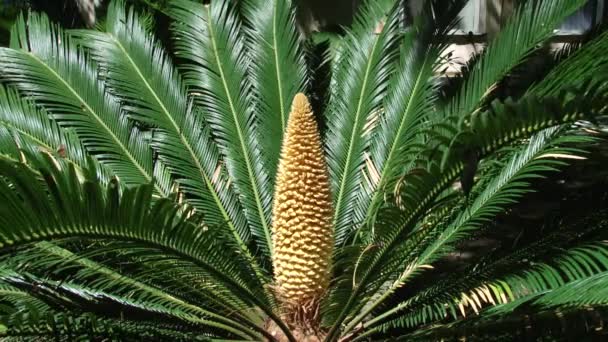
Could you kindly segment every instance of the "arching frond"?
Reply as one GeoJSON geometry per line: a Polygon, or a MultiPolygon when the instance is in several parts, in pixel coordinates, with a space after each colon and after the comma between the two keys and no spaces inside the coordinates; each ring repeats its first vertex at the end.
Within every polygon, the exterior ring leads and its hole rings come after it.
{"type": "Polygon", "coordinates": [[[247,75],[248,60],[240,21],[231,1],[215,1],[205,5],[185,0],[172,2],[171,15],[176,19],[173,29],[176,54],[187,61],[183,66],[185,80],[190,89],[195,102],[204,108],[206,120],[213,131],[213,136],[225,160],[228,173],[237,190],[252,232],[260,249],[269,257],[272,249],[271,233],[269,228],[272,196],[272,185],[269,171],[262,155],[260,133],[257,129],[258,123],[254,112],[255,104],[250,94],[252,88],[247,75]]]}
{"type": "Polygon", "coordinates": [[[74,340],[108,339],[115,339],[129,341],[135,341],[145,338],[150,341],[174,340],[181,341],[206,341],[215,336],[211,333],[203,333],[195,331],[186,331],[184,326],[159,322],[150,323],[139,321],[131,321],[114,318],[110,319],[97,316],[91,313],[54,312],[50,314],[41,315],[34,311],[30,311],[27,315],[12,315],[8,317],[0,317],[0,326],[4,328],[0,335],[7,340],[13,337],[17,340],[28,339],[50,339],[67,341],[74,340]]]}
{"type": "MultiPolygon", "coordinates": [[[[229,319],[206,312],[201,316],[201,312],[195,313],[188,310],[183,311],[178,306],[172,305],[154,296],[147,297],[143,296],[127,296],[104,292],[98,288],[92,288],[75,284],[69,281],[52,281],[29,275],[23,276],[5,268],[0,274],[0,279],[6,282],[28,290],[54,306],[73,311],[86,311],[100,315],[104,314],[104,305],[117,306],[117,312],[122,312],[122,318],[136,320],[147,315],[151,321],[165,319],[170,322],[174,320],[177,324],[197,326],[201,329],[218,329],[227,331],[243,338],[249,338],[256,335],[250,333],[250,330],[229,319]]],[[[10,329],[21,328],[10,325],[10,329]]],[[[30,310],[24,313],[32,314],[30,310]]],[[[109,316],[116,316],[111,312],[109,316]]]]}
{"type": "Polygon", "coordinates": [[[454,19],[464,5],[465,1],[434,2],[429,0],[424,6],[423,12],[416,21],[415,26],[406,33],[401,45],[400,61],[387,92],[387,98],[383,104],[384,112],[372,134],[369,152],[364,170],[365,177],[356,209],[357,218],[356,222],[361,222],[372,217],[372,213],[382,201],[390,182],[396,178],[403,169],[402,165],[412,161],[415,155],[413,146],[421,134],[421,130],[429,115],[434,109],[437,93],[435,76],[437,61],[446,47],[446,42],[441,41],[437,42],[438,38],[446,35],[453,27],[455,23],[454,19]],[[441,16],[433,18],[435,6],[442,6],[441,16]]]}
{"type": "Polygon", "coordinates": [[[571,86],[579,86],[587,80],[592,79],[605,80],[606,71],[608,71],[608,56],[604,53],[608,47],[608,32],[606,32],[581,47],[562,61],[545,77],[528,90],[528,93],[536,94],[540,96],[545,95],[554,94],[560,91],[566,83],[571,86]]]}
{"type": "Polygon", "coordinates": [[[275,176],[284,130],[286,126],[292,100],[297,93],[305,91],[309,83],[304,55],[303,37],[299,33],[295,19],[295,7],[292,1],[276,0],[269,1],[263,0],[249,0],[240,4],[244,22],[243,30],[247,37],[246,44],[251,61],[249,62],[252,88],[254,95],[255,110],[260,138],[261,155],[268,165],[269,182],[275,185],[275,176]]]}
{"type": "Polygon", "coordinates": [[[388,86],[389,76],[393,73],[398,49],[399,10],[396,4],[385,20],[381,7],[371,0],[362,5],[352,27],[347,33],[339,48],[339,59],[332,73],[330,97],[326,109],[326,146],[334,199],[334,228],[336,237],[336,243],[340,243],[355,223],[355,211],[356,195],[362,184],[362,171],[365,164],[365,152],[370,143],[371,130],[382,115],[381,103],[388,86]]]}
{"type": "MultiPolygon", "coordinates": [[[[374,308],[391,296],[394,291],[426,269],[430,269],[434,262],[452,250],[453,243],[462,239],[472,231],[478,229],[499,212],[527,192],[532,191],[530,182],[559,167],[565,165],[563,161],[541,158],[552,151],[556,151],[556,155],[568,156],[577,153],[576,149],[560,148],[555,147],[566,142],[572,143],[580,141],[576,137],[558,138],[556,129],[541,133],[532,140],[526,149],[514,155],[503,169],[501,173],[488,183],[480,194],[472,202],[470,206],[461,211],[460,215],[447,225],[439,224],[426,228],[421,234],[426,237],[422,241],[416,234],[394,250],[391,258],[383,263],[385,272],[389,273],[393,269],[402,269],[403,265],[407,265],[405,270],[376,284],[370,284],[371,287],[381,288],[383,282],[390,282],[389,286],[381,289],[382,295],[370,298],[371,306],[355,319],[351,325],[357,324],[374,308]]],[[[380,314],[369,323],[371,325],[403,309],[406,305],[402,303],[389,309],[387,313],[380,314]]]]}
{"type": "MultiPolygon", "coordinates": [[[[141,253],[146,253],[149,262],[157,266],[156,271],[166,275],[170,270],[166,267],[159,267],[160,261],[171,262],[171,267],[175,270],[180,270],[179,261],[160,251],[132,244],[110,244],[111,248],[120,251],[120,261],[111,258],[97,262],[82,256],[100,259],[84,251],[77,254],[73,253],[66,249],[47,242],[39,242],[15,255],[5,256],[2,260],[3,264],[17,272],[30,274],[49,281],[62,281],[67,284],[80,286],[90,291],[128,298],[136,303],[142,302],[159,307],[161,311],[187,321],[201,317],[218,318],[216,312],[224,312],[223,316],[232,319],[237,316],[239,310],[245,310],[249,307],[244,303],[237,307],[224,306],[216,297],[218,291],[214,291],[214,286],[201,281],[202,285],[192,285],[208,293],[209,302],[201,303],[193,303],[192,298],[161,283],[153,281],[155,277],[146,272],[139,272],[138,268],[144,267],[145,259],[135,265],[127,263],[129,255],[137,250],[141,253]]],[[[104,248],[97,248],[94,254],[100,254],[104,248]]],[[[145,310],[148,305],[138,304],[141,310],[145,310]]],[[[190,267],[188,271],[194,271],[196,267],[190,267]]],[[[204,274],[197,274],[199,278],[204,278],[204,274]]],[[[222,316],[218,321],[223,321],[222,316]]]]}
{"type": "Polygon", "coordinates": [[[200,218],[184,208],[177,207],[168,200],[160,200],[151,205],[151,186],[143,186],[119,191],[115,180],[105,189],[85,177],[85,182],[79,181],[74,168],[65,169],[59,165],[50,164],[39,173],[22,164],[2,158],[0,162],[0,169],[4,177],[0,185],[2,189],[2,200],[10,204],[2,207],[0,225],[3,246],[18,245],[38,240],[50,240],[75,236],[133,241],[163,249],[194,263],[213,281],[231,290],[234,295],[258,306],[272,315],[262,289],[255,277],[251,267],[239,253],[237,246],[231,246],[214,227],[201,226],[200,218]]]}
{"type": "Polygon", "coordinates": [[[608,262],[605,172],[582,176],[580,171],[600,167],[607,155],[603,141],[608,110],[608,33],[598,33],[534,73],[519,78],[525,67],[549,49],[548,41],[556,27],[588,2],[584,0],[523,0],[503,29],[463,70],[461,79],[444,89],[440,66],[453,62],[447,50],[465,0],[362,1],[352,25],[308,38],[299,30],[293,0],[169,1],[162,12],[139,14],[123,0],[111,0],[96,30],[63,30],[42,14],[30,13],[17,19],[8,48],[0,47],[0,338],[10,340],[214,340],[325,341],[489,339],[508,340],[601,335],[608,312],[608,262]],[[275,186],[278,161],[286,122],[307,121],[292,128],[291,155],[291,175],[275,186]],[[548,187],[559,193],[541,208],[552,213],[541,222],[537,200],[548,195],[530,193],[548,187]],[[155,38],[155,32],[171,33],[171,38],[155,38]],[[286,223],[269,229],[278,216],[286,223]],[[287,114],[295,94],[295,114],[287,114]],[[171,28],[155,27],[156,18],[171,28]]]}
{"type": "Polygon", "coordinates": [[[4,126],[10,132],[15,135],[14,139],[18,140],[17,145],[32,152],[45,152],[54,154],[67,159],[81,166],[86,165],[86,157],[87,153],[77,136],[72,131],[62,129],[50,116],[47,112],[35,107],[33,103],[19,96],[16,90],[8,87],[0,86],[0,125],[4,126]]]}
{"type": "MultiPolygon", "coordinates": [[[[32,14],[26,23],[23,18],[19,19],[12,31],[11,48],[0,48],[0,71],[2,79],[9,81],[47,110],[60,125],[73,129],[87,150],[110,169],[128,185],[149,183],[155,170],[152,161],[152,152],[147,142],[132,127],[121,113],[118,100],[107,92],[103,84],[96,77],[96,68],[61,29],[51,24],[45,16],[32,14]]],[[[157,186],[156,190],[160,193],[169,186],[157,186]]]]}
{"type": "MultiPolygon", "coordinates": [[[[416,263],[411,267],[391,271],[386,269],[387,263],[398,244],[399,239],[412,230],[418,219],[434,200],[458,175],[464,169],[463,154],[471,148],[479,153],[482,157],[513,140],[550,126],[579,118],[576,113],[584,113],[596,115],[605,111],[602,92],[585,94],[572,97],[564,95],[554,98],[541,100],[524,97],[519,103],[494,104],[493,111],[474,115],[471,122],[467,124],[476,132],[488,132],[489,136],[482,134],[475,135],[452,129],[453,138],[439,144],[450,146],[447,152],[449,158],[436,156],[434,144],[427,148],[428,153],[423,163],[430,165],[404,175],[398,184],[409,184],[396,188],[396,196],[394,204],[389,204],[380,210],[374,223],[375,235],[372,244],[373,248],[365,249],[357,263],[357,274],[347,273],[350,280],[340,283],[346,288],[336,287],[336,293],[349,293],[333,298],[331,304],[341,308],[332,329],[337,329],[337,323],[346,318],[347,313],[355,305],[362,306],[366,298],[380,288],[391,275],[401,274],[399,278],[406,277],[419,268],[415,265],[427,265],[423,263],[416,263]],[[458,139],[463,139],[461,144],[447,143],[458,139]],[[452,165],[442,167],[442,164],[452,165]]],[[[375,301],[382,302],[387,296],[382,296],[375,301]]]]}
{"type": "Polygon", "coordinates": [[[508,72],[525,58],[541,43],[550,37],[556,27],[579,8],[585,4],[585,0],[559,0],[557,1],[529,1],[521,4],[512,17],[496,38],[492,40],[474,65],[466,81],[461,87],[459,91],[452,99],[445,110],[447,115],[465,115],[473,112],[478,108],[483,105],[484,97],[492,91],[492,87],[504,77],[508,72]]]}
{"type": "Polygon", "coordinates": [[[580,240],[582,235],[588,235],[592,232],[605,230],[607,224],[604,213],[592,218],[576,222],[575,225],[585,225],[587,231],[567,234],[563,231],[551,235],[522,249],[518,249],[505,257],[477,264],[462,275],[428,288],[398,304],[366,323],[370,328],[388,318],[387,322],[369,330],[367,334],[382,331],[394,331],[405,328],[409,329],[415,326],[425,325],[450,317],[454,319],[481,311],[484,307],[508,302],[534,292],[540,293],[562,285],[566,282],[581,279],[594,273],[580,270],[581,265],[593,264],[585,270],[600,270],[606,265],[600,249],[594,244],[581,249],[591,252],[591,256],[600,252],[599,262],[583,253],[585,257],[579,259],[579,248],[568,250],[563,248],[573,241],[580,240]],[[555,270],[561,267],[566,267],[566,274],[555,270]],[[570,272],[567,268],[574,267],[580,271],[570,272]],[[546,283],[537,281],[538,277],[547,279],[546,283]],[[565,274],[564,278],[557,274],[565,274]]]}
{"type": "MultiPolygon", "coordinates": [[[[577,335],[582,334],[589,334],[589,324],[585,324],[586,320],[595,321],[593,330],[599,331],[603,329],[603,322],[606,317],[606,306],[608,302],[606,287],[608,280],[608,272],[604,271],[568,282],[551,290],[533,293],[515,301],[495,306],[484,311],[478,316],[471,316],[470,318],[436,328],[425,329],[412,334],[407,338],[439,338],[449,330],[451,336],[464,333],[474,338],[479,339],[499,333],[513,338],[538,334],[563,337],[565,333],[577,335]],[[516,327],[525,324],[531,328],[523,330],[516,327]],[[583,318],[583,324],[569,324],[583,318]],[[567,316],[568,328],[564,327],[563,321],[567,316]],[[586,318],[585,311],[592,316],[586,318]]],[[[555,276],[551,275],[549,279],[556,280],[555,276]]],[[[603,264],[604,270],[607,264],[603,264]]]]}
{"type": "Polygon", "coordinates": [[[157,128],[152,134],[151,143],[185,192],[193,197],[190,202],[205,215],[206,224],[228,227],[235,239],[245,252],[250,235],[239,203],[227,179],[217,149],[211,139],[209,128],[204,123],[201,112],[191,104],[187,97],[186,89],[168,57],[137,15],[132,10],[125,10],[123,2],[117,1],[109,9],[106,25],[106,33],[86,31],[79,32],[79,41],[90,49],[95,58],[107,74],[107,81],[112,91],[126,103],[126,110],[130,117],[142,123],[157,128]]]}

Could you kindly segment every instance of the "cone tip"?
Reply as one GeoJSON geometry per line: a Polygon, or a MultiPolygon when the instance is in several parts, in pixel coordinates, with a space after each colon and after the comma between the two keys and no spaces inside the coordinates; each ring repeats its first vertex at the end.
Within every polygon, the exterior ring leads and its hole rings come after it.
{"type": "Polygon", "coordinates": [[[309,112],[311,111],[310,104],[306,95],[305,94],[300,92],[295,95],[293,101],[292,108],[294,111],[303,112],[309,112]]]}

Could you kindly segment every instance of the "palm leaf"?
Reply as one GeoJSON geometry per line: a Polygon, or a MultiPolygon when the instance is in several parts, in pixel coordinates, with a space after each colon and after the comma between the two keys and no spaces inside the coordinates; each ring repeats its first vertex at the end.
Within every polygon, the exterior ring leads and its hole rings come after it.
{"type": "Polygon", "coordinates": [[[437,36],[442,37],[454,27],[454,19],[464,5],[464,1],[453,1],[439,5],[432,1],[425,3],[424,12],[413,28],[405,36],[401,45],[401,59],[387,91],[387,98],[383,106],[384,112],[372,134],[370,150],[365,170],[365,180],[361,197],[357,205],[358,217],[357,221],[361,222],[372,217],[373,211],[380,205],[390,181],[394,180],[403,169],[399,166],[406,164],[414,158],[412,146],[424,125],[426,115],[433,110],[434,103],[437,99],[436,81],[434,77],[436,70],[436,62],[446,47],[445,42],[434,42],[437,36]],[[440,17],[433,19],[434,6],[443,6],[440,17]]]}
{"type": "MultiPolygon", "coordinates": [[[[87,150],[110,169],[128,185],[144,184],[151,182],[154,169],[152,162],[152,152],[144,139],[133,130],[126,117],[121,115],[118,100],[107,93],[102,83],[96,79],[95,66],[78,50],[61,30],[49,23],[47,17],[32,14],[27,23],[21,17],[13,28],[11,48],[0,48],[0,69],[3,79],[9,81],[47,110],[60,125],[74,130],[87,150]],[[55,38],[48,39],[49,34],[55,38]]],[[[163,190],[170,186],[155,186],[160,194],[166,195],[163,190]]]]}
{"type": "Polygon", "coordinates": [[[117,95],[126,102],[126,109],[131,118],[148,125],[159,128],[153,133],[152,144],[186,193],[193,197],[190,202],[205,215],[206,222],[210,225],[226,225],[230,230],[244,251],[250,235],[239,204],[224,174],[219,155],[201,118],[201,113],[189,103],[184,85],[169,59],[147,29],[145,23],[131,10],[125,11],[123,2],[117,1],[108,10],[106,26],[107,33],[84,31],[78,32],[80,42],[90,48],[95,58],[106,71],[108,84],[117,95]]]}
{"type": "Polygon", "coordinates": [[[16,90],[8,87],[0,86],[0,124],[19,137],[18,145],[31,152],[40,151],[61,154],[65,158],[78,165],[83,166],[88,162],[86,158],[87,152],[80,141],[73,131],[67,130],[63,130],[56,122],[51,119],[49,114],[43,110],[37,108],[30,102],[20,97],[16,90]]]}
{"type": "Polygon", "coordinates": [[[244,32],[247,36],[246,44],[251,55],[250,70],[252,89],[254,94],[255,110],[260,138],[260,144],[262,155],[268,166],[270,181],[273,185],[283,137],[283,132],[286,126],[292,100],[297,92],[304,92],[309,82],[304,57],[303,40],[297,29],[294,10],[292,2],[276,0],[271,1],[252,0],[241,3],[244,21],[244,32]]]}
{"type": "MultiPolygon", "coordinates": [[[[601,91],[590,93],[573,97],[566,94],[549,99],[523,98],[520,103],[494,104],[492,112],[484,112],[472,117],[472,121],[466,124],[470,128],[463,130],[451,129],[453,137],[447,140],[441,135],[439,146],[445,145],[450,147],[446,152],[448,158],[436,156],[436,144],[430,144],[422,161],[427,167],[420,167],[417,172],[405,174],[399,183],[409,186],[397,188],[395,202],[387,205],[379,211],[374,224],[375,234],[371,249],[366,249],[357,262],[358,278],[348,272],[350,281],[344,281],[335,290],[337,295],[329,300],[330,305],[340,308],[332,327],[330,335],[336,332],[338,323],[345,319],[348,311],[355,305],[361,306],[363,299],[375,292],[392,273],[383,269],[403,236],[412,230],[417,220],[432,204],[434,200],[457,176],[464,168],[463,155],[469,148],[479,152],[482,157],[513,140],[551,126],[580,118],[583,113],[595,116],[605,111],[601,91]],[[468,129],[485,134],[473,135],[468,129]],[[378,267],[382,268],[382,276],[378,276],[379,272],[378,267]],[[350,293],[346,297],[339,293],[350,293]],[[372,278],[374,286],[368,283],[372,278]],[[451,166],[441,167],[443,163],[451,166]]],[[[415,266],[397,271],[403,278],[412,272],[419,271],[415,266]]],[[[384,300],[387,296],[378,298],[378,304],[384,300]]]]}
{"type": "Polygon", "coordinates": [[[74,167],[67,168],[56,161],[48,161],[46,168],[36,172],[27,166],[5,158],[0,158],[0,167],[5,177],[1,183],[3,199],[12,204],[2,207],[2,247],[38,240],[58,239],[62,237],[82,235],[92,237],[137,241],[169,250],[195,263],[211,277],[231,288],[239,288],[255,302],[263,303],[264,296],[253,296],[260,285],[252,277],[247,262],[237,261],[242,258],[235,247],[222,241],[222,236],[213,227],[201,226],[200,216],[193,214],[191,209],[177,207],[168,200],[159,200],[150,207],[151,186],[147,185],[119,192],[116,179],[109,184],[107,190],[89,179],[90,169],[78,174],[74,167]],[[87,225],[80,224],[78,220],[86,220],[87,225]],[[85,176],[84,184],[78,180],[85,176]],[[147,228],[156,225],[154,231],[147,228]],[[22,215],[29,210],[31,215],[22,215]],[[217,249],[221,244],[223,249],[217,249]]]}
{"type": "Polygon", "coordinates": [[[185,331],[185,326],[156,322],[152,324],[145,322],[103,318],[90,313],[54,312],[46,315],[36,314],[31,310],[27,315],[13,315],[2,318],[2,323],[6,323],[9,327],[2,325],[4,329],[0,334],[5,340],[10,341],[12,337],[17,341],[32,339],[78,340],[113,339],[135,341],[145,338],[150,341],[173,340],[183,341],[188,340],[208,340],[215,335],[208,333],[203,333],[192,331],[185,331]]]}
{"type": "MultiPolygon", "coordinates": [[[[65,249],[46,242],[40,242],[14,256],[4,257],[3,264],[17,272],[34,275],[46,281],[59,281],[72,286],[79,286],[91,292],[104,293],[108,296],[115,296],[127,298],[141,310],[147,310],[148,304],[157,312],[163,312],[170,316],[174,316],[187,322],[196,323],[200,317],[208,317],[231,326],[242,319],[228,311],[236,312],[247,308],[245,304],[241,307],[232,307],[225,311],[224,316],[219,316],[211,311],[216,310],[219,306],[213,302],[215,293],[211,285],[202,290],[210,292],[209,301],[201,305],[191,304],[191,297],[186,301],[180,293],[166,286],[150,283],[151,276],[132,276],[133,271],[123,271],[121,267],[104,265],[113,263],[108,259],[102,264],[86,258],[81,254],[75,254],[65,249]],[[65,274],[71,274],[66,280],[65,274]]],[[[138,249],[152,258],[168,260],[167,256],[153,250],[131,245],[124,250],[133,250],[138,249]]],[[[122,262],[129,253],[121,253],[122,262]]],[[[112,249],[121,248],[113,243],[112,249]]],[[[173,263],[173,269],[180,267],[173,263]]],[[[87,252],[83,254],[90,257],[87,252]]],[[[95,253],[100,253],[98,248],[95,253]]],[[[161,272],[161,267],[156,270],[161,272]]],[[[255,325],[250,322],[246,324],[255,325]]]]}
{"type": "Polygon", "coordinates": [[[605,227],[605,212],[588,219],[577,221],[572,226],[583,225],[587,227],[584,232],[576,231],[567,232],[562,229],[522,248],[517,249],[500,258],[489,258],[480,261],[458,276],[451,276],[397,304],[391,311],[392,317],[388,312],[377,316],[365,324],[371,327],[384,320],[388,322],[369,330],[366,334],[370,335],[375,332],[406,328],[427,324],[431,322],[445,319],[448,314],[454,319],[458,319],[460,314],[467,315],[467,310],[477,312],[485,305],[495,305],[512,300],[517,288],[522,286],[519,276],[524,273],[527,278],[537,267],[541,261],[551,260],[551,264],[565,256],[565,247],[572,244],[578,245],[583,241],[589,240],[595,232],[601,232],[605,227]],[[508,277],[514,280],[504,281],[508,277]],[[519,272],[522,266],[524,271],[519,272]]]}
{"type": "Polygon", "coordinates": [[[394,70],[396,57],[399,22],[399,7],[395,5],[388,17],[381,32],[376,32],[384,14],[381,7],[376,5],[373,1],[368,1],[362,8],[339,48],[339,58],[332,73],[330,98],[326,110],[326,150],[334,199],[334,220],[333,224],[337,243],[341,243],[354,224],[358,224],[354,211],[357,193],[362,184],[362,171],[365,164],[365,152],[370,142],[370,133],[380,115],[382,99],[388,85],[389,77],[394,70]]]}
{"type": "MultiPolygon", "coordinates": [[[[542,159],[542,157],[554,150],[559,155],[567,156],[578,153],[576,149],[555,148],[556,144],[579,142],[576,137],[562,138],[556,138],[556,129],[541,133],[531,141],[528,147],[519,153],[514,155],[499,175],[495,177],[473,201],[454,221],[445,226],[439,225],[430,228],[428,240],[422,241],[417,240],[410,244],[408,241],[394,250],[394,255],[391,259],[384,262],[384,271],[388,274],[393,268],[400,269],[407,265],[406,270],[397,276],[390,279],[390,286],[382,291],[382,295],[377,298],[372,298],[370,306],[348,325],[353,326],[359,323],[364,317],[381,303],[390,297],[396,289],[402,286],[431,265],[437,260],[452,250],[453,243],[462,239],[475,230],[482,226],[506,206],[530,191],[530,181],[566,164],[558,160],[542,159]]],[[[374,323],[391,314],[403,309],[404,305],[398,305],[390,309],[388,313],[379,314],[370,324],[374,323]]],[[[375,287],[380,287],[382,283],[370,286],[375,287]]]]}
{"type": "Polygon", "coordinates": [[[485,96],[491,92],[492,88],[512,69],[531,53],[538,45],[550,37],[557,26],[584,4],[584,0],[560,0],[556,1],[529,1],[522,4],[496,38],[490,42],[488,46],[473,67],[466,81],[461,87],[459,92],[454,96],[445,109],[446,115],[455,115],[471,113],[481,106],[485,96]]]}
{"type": "MultiPolygon", "coordinates": [[[[414,269],[424,264],[430,264],[452,250],[453,242],[461,240],[488,223],[490,217],[503,210],[527,193],[533,191],[530,182],[562,167],[567,164],[559,159],[550,159],[552,155],[568,158],[582,153],[577,149],[558,147],[563,144],[584,143],[587,138],[572,136],[560,136],[559,131],[553,129],[540,133],[532,139],[525,149],[516,152],[509,160],[504,168],[483,189],[469,207],[451,222],[429,228],[423,234],[428,237],[423,241],[408,239],[404,244],[404,250],[409,250],[409,255],[398,251],[395,255],[406,255],[394,259],[395,265],[405,262],[415,264],[414,269]],[[444,243],[451,239],[455,239],[447,245],[444,243]],[[438,252],[443,248],[443,252],[438,252]]],[[[466,290],[459,288],[467,278],[463,276],[457,280],[436,287],[444,289],[438,293],[436,289],[431,288],[399,302],[384,313],[379,314],[364,325],[372,326],[401,311],[409,312],[399,318],[395,318],[389,323],[383,325],[378,329],[384,331],[397,328],[410,327],[414,324],[424,324],[429,320],[445,317],[448,307],[455,313],[461,299],[453,300],[450,296],[460,295],[466,290]],[[412,312],[412,307],[424,299],[431,297],[438,302],[428,303],[412,312]],[[450,287],[459,293],[450,292],[450,287]]],[[[513,263],[532,258],[531,253],[549,252],[551,248],[545,241],[541,250],[539,245],[524,257],[521,251],[514,252],[514,257],[509,259],[513,263]]],[[[503,300],[505,291],[501,290],[501,285],[506,283],[502,281],[490,285],[496,292],[496,298],[488,297],[485,301],[495,301],[499,303],[503,300]]],[[[482,268],[475,267],[473,279],[480,279],[479,270],[489,277],[493,266],[485,264],[482,268]]],[[[554,244],[565,241],[555,241],[556,238],[565,239],[562,233],[553,238],[554,244]]],[[[413,272],[408,274],[407,280],[411,281],[417,273],[413,272]]],[[[480,284],[473,282],[467,286],[482,288],[480,284]]],[[[477,292],[473,292],[472,296],[477,298],[477,292]]],[[[500,260],[500,265],[508,261],[500,260]]]]}
{"type": "MultiPolygon", "coordinates": [[[[481,338],[487,335],[490,330],[493,335],[497,331],[504,331],[526,320],[531,321],[540,320],[539,325],[546,328],[551,320],[557,320],[570,310],[578,313],[575,317],[581,318],[580,310],[584,306],[588,312],[605,308],[608,302],[606,287],[608,280],[608,272],[602,271],[574,280],[569,281],[550,290],[533,293],[514,301],[492,307],[482,312],[480,316],[475,316],[438,328],[432,328],[418,331],[408,338],[419,337],[439,336],[445,334],[445,329],[449,329],[451,335],[466,329],[468,334],[481,338]]],[[[523,332],[510,330],[511,339],[523,332]]],[[[597,263],[597,259],[593,262],[588,255],[586,261],[597,263]]],[[[550,280],[555,281],[556,277],[552,274],[550,280]]],[[[546,333],[543,328],[538,330],[546,333]]],[[[602,310],[599,314],[605,315],[602,310]]],[[[597,250],[593,253],[597,256],[597,250]]],[[[604,270],[607,264],[603,264],[604,270]]],[[[582,261],[579,257],[577,261],[582,261]]],[[[604,263],[605,259],[600,261],[604,263]]]]}
{"type": "MultiPolygon", "coordinates": [[[[107,293],[97,288],[92,289],[66,281],[52,281],[41,279],[31,276],[24,277],[4,268],[0,278],[9,283],[16,284],[20,287],[35,288],[40,293],[44,293],[45,301],[50,297],[56,300],[55,305],[59,304],[66,309],[70,308],[74,311],[85,309],[89,312],[101,311],[104,305],[120,306],[123,311],[135,311],[134,318],[144,313],[166,319],[169,321],[177,319],[184,325],[190,324],[201,329],[216,328],[227,331],[243,338],[248,338],[252,336],[248,329],[229,319],[206,312],[202,316],[200,311],[196,314],[178,309],[175,305],[168,305],[153,296],[147,298],[143,296],[136,298],[107,293]]],[[[123,317],[130,315],[127,313],[123,313],[123,317]]]]}
{"type": "Polygon", "coordinates": [[[252,90],[247,74],[248,61],[244,42],[241,35],[242,29],[233,4],[229,1],[213,2],[208,6],[184,0],[172,2],[171,14],[176,23],[173,29],[174,34],[176,54],[187,62],[184,66],[185,81],[194,96],[194,100],[204,108],[206,119],[213,131],[213,135],[225,160],[228,172],[237,190],[252,232],[260,249],[269,257],[272,249],[270,230],[270,215],[272,182],[262,155],[260,143],[260,133],[257,129],[258,123],[254,114],[254,103],[249,94],[252,90]]]}
{"type": "Polygon", "coordinates": [[[585,80],[592,79],[605,80],[606,71],[608,70],[608,57],[605,52],[608,47],[608,32],[605,32],[581,47],[561,61],[548,75],[529,89],[528,92],[542,96],[556,93],[563,89],[565,83],[573,86],[580,85],[585,80]],[[572,77],[572,75],[577,75],[577,77],[572,77]]]}

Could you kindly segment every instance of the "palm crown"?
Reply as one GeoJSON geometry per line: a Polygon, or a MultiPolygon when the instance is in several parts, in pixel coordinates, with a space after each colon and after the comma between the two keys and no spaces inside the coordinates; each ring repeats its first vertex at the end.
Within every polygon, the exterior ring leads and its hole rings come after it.
{"type": "Polygon", "coordinates": [[[291,2],[284,0],[211,1],[210,6],[187,0],[175,0],[171,3],[173,59],[154,38],[151,16],[138,14],[118,0],[111,4],[102,30],[63,31],[42,15],[31,14],[13,27],[10,48],[0,48],[0,202],[0,293],[0,333],[9,337],[114,337],[122,339],[345,340],[379,339],[400,336],[409,340],[461,336],[479,337],[500,331],[510,337],[527,331],[508,328],[528,324],[531,316],[546,324],[565,314],[606,308],[608,251],[600,233],[606,222],[601,214],[586,218],[574,233],[561,229],[490,259],[480,260],[456,277],[414,288],[406,286],[430,271],[462,241],[485,227],[498,215],[531,190],[531,181],[565,165],[568,158],[578,158],[597,139],[572,129],[568,123],[605,114],[608,39],[604,33],[571,53],[515,100],[491,101],[500,82],[550,36],[557,25],[585,3],[581,0],[527,1],[470,68],[458,92],[446,99],[441,98],[436,73],[447,45],[446,38],[464,1],[427,1],[419,19],[410,27],[401,27],[399,6],[388,9],[371,1],[363,6],[352,27],[323,56],[331,72],[326,92],[312,86],[322,76],[311,67],[312,48],[296,29],[291,2]],[[304,94],[314,96],[316,115],[304,94]],[[520,270],[522,259],[537,262],[520,270]]]}

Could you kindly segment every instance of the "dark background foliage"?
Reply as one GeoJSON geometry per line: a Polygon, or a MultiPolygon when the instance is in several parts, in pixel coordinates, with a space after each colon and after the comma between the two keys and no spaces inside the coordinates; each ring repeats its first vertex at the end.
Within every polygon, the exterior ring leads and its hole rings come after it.
{"type": "MultiPolygon", "coordinates": [[[[83,21],[79,13],[74,0],[0,0],[0,45],[6,45],[8,42],[10,26],[20,11],[30,9],[47,13],[53,21],[61,22],[64,27],[80,27],[84,25],[83,21]]],[[[315,29],[324,31],[339,32],[342,25],[350,25],[360,0],[337,0],[333,1],[317,0],[298,0],[299,9],[298,18],[302,26],[307,30],[315,29]]],[[[160,20],[167,20],[162,14],[167,8],[168,0],[130,0],[127,2],[142,8],[152,8],[158,15],[160,20]]],[[[102,17],[105,6],[102,5],[99,10],[102,17]]],[[[107,1],[103,1],[106,6],[107,1]]]]}

